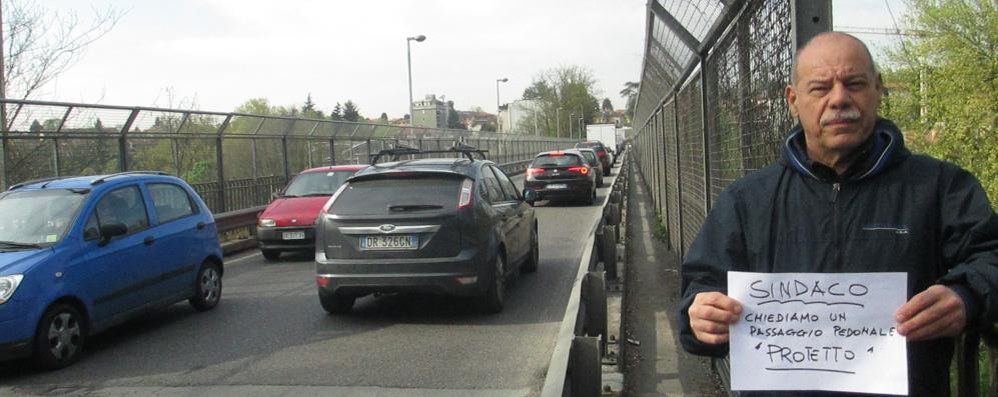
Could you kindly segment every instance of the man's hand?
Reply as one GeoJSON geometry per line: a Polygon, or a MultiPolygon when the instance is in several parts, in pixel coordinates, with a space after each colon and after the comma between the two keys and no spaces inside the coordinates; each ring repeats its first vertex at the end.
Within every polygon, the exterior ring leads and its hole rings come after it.
{"type": "Polygon", "coordinates": [[[704,292],[697,294],[688,310],[690,325],[697,339],[703,343],[715,345],[724,343],[729,340],[729,325],[737,321],[738,317],[742,310],[741,304],[735,300],[719,292],[704,292]]]}
{"type": "Polygon", "coordinates": [[[910,341],[916,341],[955,336],[961,333],[965,327],[967,322],[965,304],[958,294],[948,287],[936,284],[916,295],[899,309],[896,314],[896,319],[899,325],[898,332],[910,341]]]}

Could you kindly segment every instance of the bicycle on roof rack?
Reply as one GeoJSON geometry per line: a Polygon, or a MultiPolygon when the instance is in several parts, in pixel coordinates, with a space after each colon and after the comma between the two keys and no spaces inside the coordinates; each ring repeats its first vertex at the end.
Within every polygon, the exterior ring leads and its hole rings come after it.
{"type": "Polygon", "coordinates": [[[481,150],[475,147],[463,144],[458,142],[448,149],[442,150],[422,150],[408,146],[402,145],[395,145],[394,147],[380,150],[377,154],[372,155],[371,165],[377,164],[379,160],[386,156],[390,156],[391,161],[398,161],[401,157],[406,155],[427,154],[435,154],[448,153],[446,154],[461,153],[470,161],[475,161],[474,154],[478,154],[482,160],[487,159],[486,154],[489,150],[481,150]]]}

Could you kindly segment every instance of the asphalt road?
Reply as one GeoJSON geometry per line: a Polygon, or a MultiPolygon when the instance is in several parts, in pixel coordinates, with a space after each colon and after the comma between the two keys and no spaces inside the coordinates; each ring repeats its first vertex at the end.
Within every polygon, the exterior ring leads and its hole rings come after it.
{"type": "MultiPolygon", "coordinates": [[[[600,206],[551,206],[542,201],[537,208],[540,230],[540,268],[536,273],[519,276],[510,286],[505,311],[496,315],[480,314],[471,300],[432,296],[402,295],[369,296],[358,300],[351,315],[329,316],[322,309],[317,299],[312,254],[284,255],[279,262],[266,262],[256,249],[227,259],[222,302],[213,312],[197,313],[186,302],[156,311],[92,338],[80,362],[55,372],[39,372],[20,362],[0,364],[0,395],[57,395],[254,396],[293,395],[352,396],[533,396],[539,394],[583,249],[583,242],[597,220],[600,206]]],[[[611,181],[610,177],[599,193],[602,200],[607,195],[611,181]]]]}

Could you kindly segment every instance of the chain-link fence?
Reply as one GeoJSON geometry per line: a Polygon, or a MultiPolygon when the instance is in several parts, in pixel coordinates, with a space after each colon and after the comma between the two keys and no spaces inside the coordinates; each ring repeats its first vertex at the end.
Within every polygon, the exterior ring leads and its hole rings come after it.
{"type": "Polygon", "coordinates": [[[706,0],[653,0],[648,5],[646,49],[642,78],[635,110],[635,155],[642,175],[650,190],[662,223],[666,226],[670,245],[682,255],[692,242],[703,222],[713,200],[732,181],[776,160],[780,139],[792,123],[784,98],[784,88],[788,82],[795,45],[816,33],[829,29],[831,10],[829,1],[787,0],[732,1],[706,0]]]}
{"type": "Polygon", "coordinates": [[[317,166],[367,163],[379,151],[399,144],[426,150],[446,150],[458,142],[488,151],[488,158],[500,164],[530,160],[539,152],[571,147],[575,140],[527,135],[430,128],[201,111],[16,100],[0,100],[7,122],[0,136],[0,190],[23,181],[49,177],[104,174],[134,170],[155,170],[177,175],[192,184],[214,212],[223,212],[264,205],[299,171],[317,166]]]}

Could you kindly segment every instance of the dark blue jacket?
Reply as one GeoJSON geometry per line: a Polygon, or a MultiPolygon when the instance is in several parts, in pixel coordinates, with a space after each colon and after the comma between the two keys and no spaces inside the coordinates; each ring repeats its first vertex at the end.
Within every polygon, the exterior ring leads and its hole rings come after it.
{"type": "MultiPolygon", "coordinates": [[[[687,311],[696,293],[708,291],[727,292],[726,274],[728,270],[755,272],[907,272],[909,298],[934,284],[951,285],[967,304],[970,327],[992,324],[998,317],[998,218],[978,180],[957,165],[908,152],[898,128],[888,120],[880,119],[857,161],[842,175],[807,158],[801,126],[792,129],[783,143],[781,161],[738,179],[719,195],[682,264],[682,297],[679,313],[680,341],[685,350],[695,354],[722,357],[728,353],[728,345],[709,345],[698,342],[690,329],[687,311]]],[[[953,351],[953,340],[948,338],[908,344],[909,392],[916,396],[949,396],[948,370],[953,351]]],[[[822,395],[826,393],[805,392],[778,395],[822,395]]]]}

